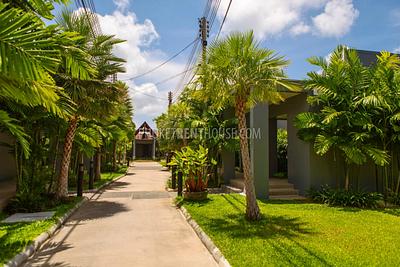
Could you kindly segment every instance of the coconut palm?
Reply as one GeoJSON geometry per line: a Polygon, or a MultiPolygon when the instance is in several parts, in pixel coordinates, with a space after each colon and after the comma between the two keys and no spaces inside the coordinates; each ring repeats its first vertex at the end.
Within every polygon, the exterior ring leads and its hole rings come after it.
{"type": "Polygon", "coordinates": [[[287,81],[283,69],[289,62],[282,57],[277,55],[274,51],[267,49],[261,48],[254,37],[253,32],[245,33],[234,33],[222,40],[212,44],[208,50],[207,59],[207,68],[200,68],[200,74],[203,79],[199,79],[207,82],[205,89],[207,94],[211,96],[215,105],[223,107],[229,105],[234,106],[238,124],[246,194],[246,217],[250,220],[258,220],[260,217],[260,213],[256,198],[253,178],[250,169],[251,163],[249,154],[248,141],[246,134],[246,112],[257,103],[262,102],[268,102],[275,103],[283,100],[278,90],[279,85],[294,91],[296,86],[287,81]]]}

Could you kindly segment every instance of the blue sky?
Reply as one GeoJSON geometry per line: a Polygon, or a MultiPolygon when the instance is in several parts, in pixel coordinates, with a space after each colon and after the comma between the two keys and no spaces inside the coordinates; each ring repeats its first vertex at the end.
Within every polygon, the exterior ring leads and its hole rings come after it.
{"type": "MultiPolygon", "coordinates": [[[[358,49],[400,51],[400,1],[396,0],[248,0],[233,0],[230,12],[224,27],[223,35],[232,31],[254,29],[256,35],[261,42],[261,46],[272,49],[292,61],[287,70],[288,77],[295,79],[303,79],[312,68],[305,60],[311,56],[327,56],[339,43],[358,49]]],[[[197,18],[201,16],[207,1],[203,0],[94,0],[103,31],[108,34],[114,34],[128,41],[116,49],[117,54],[127,59],[127,73],[118,76],[122,79],[127,79],[152,68],[181,49],[196,37],[198,29],[197,18]]],[[[145,120],[154,127],[153,118],[165,110],[167,105],[167,91],[175,89],[180,78],[158,85],[154,84],[184,70],[190,48],[187,51],[170,63],[149,75],[128,82],[135,105],[135,113],[134,120],[137,125],[145,120]]],[[[229,0],[222,0],[210,38],[212,40],[219,25],[228,4],[229,0]]]]}

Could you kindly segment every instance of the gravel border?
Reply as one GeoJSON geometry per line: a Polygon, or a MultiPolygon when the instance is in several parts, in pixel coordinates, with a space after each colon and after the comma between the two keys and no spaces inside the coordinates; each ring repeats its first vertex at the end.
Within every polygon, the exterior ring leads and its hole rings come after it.
{"type": "Polygon", "coordinates": [[[230,263],[228,262],[221,252],[215,245],[212,241],[208,236],[195,221],[183,206],[180,206],[179,209],[181,213],[188,223],[196,233],[199,238],[204,245],[211,254],[220,267],[231,267],[230,263]]]}
{"type": "Polygon", "coordinates": [[[16,267],[20,266],[25,262],[39,250],[42,244],[55,234],[56,231],[62,227],[62,226],[74,212],[78,210],[81,206],[89,200],[94,199],[92,198],[106,187],[125,176],[126,176],[127,172],[124,174],[122,174],[114,179],[102,185],[98,188],[93,190],[93,194],[89,197],[85,197],[71,209],[58,219],[56,224],[55,224],[48,230],[39,235],[33,242],[33,243],[25,247],[23,251],[14,256],[11,260],[4,264],[4,267],[16,267]]]}

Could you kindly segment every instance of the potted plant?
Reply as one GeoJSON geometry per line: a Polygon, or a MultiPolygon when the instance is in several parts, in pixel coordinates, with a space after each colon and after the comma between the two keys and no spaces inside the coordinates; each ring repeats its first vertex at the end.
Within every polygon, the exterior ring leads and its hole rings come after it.
{"type": "Polygon", "coordinates": [[[210,166],[216,164],[216,161],[208,158],[208,149],[203,147],[204,146],[200,146],[195,150],[189,147],[185,147],[175,153],[170,165],[176,165],[176,172],[182,172],[183,176],[183,181],[185,186],[184,199],[191,200],[205,200],[208,194],[207,187],[210,174],[209,175],[210,166]]]}

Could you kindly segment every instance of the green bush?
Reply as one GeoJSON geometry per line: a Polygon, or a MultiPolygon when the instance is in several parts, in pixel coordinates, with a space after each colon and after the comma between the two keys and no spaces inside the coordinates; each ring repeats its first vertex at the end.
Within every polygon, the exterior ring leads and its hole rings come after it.
{"type": "Polygon", "coordinates": [[[389,195],[387,201],[392,204],[399,206],[400,206],[400,194],[397,194],[393,193],[389,195]]]}
{"type": "Polygon", "coordinates": [[[378,202],[382,200],[383,198],[382,194],[377,193],[373,193],[358,191],[348,190],[350,191],[341,190],[337,190],[333,189],[328,186],[322,186],[320,190],[311,189],[308,194],[312,200],[321,203],[327,204],[333,206],[351,207],[364,208],[375,208],[378,206],[378,202]]]}

